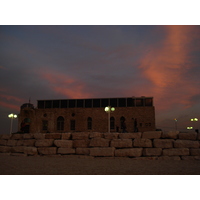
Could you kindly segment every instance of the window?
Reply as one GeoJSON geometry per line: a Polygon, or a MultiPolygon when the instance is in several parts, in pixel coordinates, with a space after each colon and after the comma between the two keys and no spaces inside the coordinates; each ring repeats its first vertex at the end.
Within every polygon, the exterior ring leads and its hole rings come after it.
{"type": "Polygon", "coordinates": [[[71,120],[70,123],[70,130],[75,130],[75,120],[71,120]]]}
{"type": "Polygon", "coordinates": [[[90,117],[88,117],[87,122],[87,126],[88,130],[92,130],[92,118],[90,117]]]}
{"type": "Polygon", "coordinates": [[[118,106],[121,107],[126,107],[126,98],[119,98],[118,101],[118,106]]]}
{"type": "Polygon", "coordinates": [[[44,101],[38,101],[38,107],[39,109],[43,109],[44,107],[44,101]]]}
{"type": "Polygon", "coordinates": [[[115,129],[115,119],[116,118],[112,117],[110,119],[110,129],[115,129]]]}
{"type": "Polygon", "coordinates": [[[68,100],[61,100],[61,108],[68,108],[68,100]]]}
{"type": "Polygon", "coordinates": [[[151,98],[146,98],[145,101],[145,106],[153,106],[153,99],[151,98]]]}
{"type": "Polygon", "coordinates": [[[144,99],[136,99],[136,106],[144,106],[144,99]]]}
{"type": "Polygon", "coordinates": [[[64,118],[61,116],[57,118],[57,130],[59,131],[63,131],[64,129],[64,118]]]}
{"type": "Polygon", "coordinates": [[[58,100],[54,100],[53,103],[53,108],[59,108],[60,106],[60,101],[58,100]]]}
{"type": "Polygon", "coordinates": [[[111,98],[110,101],[110,106],[115,107],[119,106],[117,104],[117,98],[111,98]]]}
{"type": "Polygon", "coordinates": [[[76,105],[76,100],[69,100],[69,108],[74,108],[76,105]]]}
{"type": "Polygon", "coordinates": [[[131,98],[127,98],[127,107],[131,107],[135,106],[135,99],[131,98]]]}
{"type": "Polygon", "coordinates": [[[79,108],[84,107],[84,100],[79,100],[81,99],[77,100],[77,107],[79,108]]]}
{"type": "Polygon", "coordinates": [[[42,130],[46,130],[47,132],[48,128],[48,121],[47,120],[43,120],[42,123],[42,130]]]}
{"type": "Polygon", "coordinates": [[[85,102],[85,108],[91,108],[92,106],[92,99],[86,99],[85,102]]]}
{"type": "Polygon", "coordinates": [[[101,107],[105,107],[109,106],[109,102],[108,99],[101,99],[101,107]]]}
{"type": "Polygon", "coordinates": [[[100,107],[100,99],[93,99],[93,107],[100,107]]]}
{"type": "Polygon", "coordinates": [[[46,102],[45,100],[45,108],[52,108],[52,101],[51,100],[47,100],[46,102]]]}

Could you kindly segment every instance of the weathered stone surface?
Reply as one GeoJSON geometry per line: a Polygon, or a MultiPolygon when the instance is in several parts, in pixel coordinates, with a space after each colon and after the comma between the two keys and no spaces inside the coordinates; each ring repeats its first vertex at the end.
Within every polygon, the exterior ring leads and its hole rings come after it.
{"type": "Polygon", "coordinates": [[[61,133],[47,133],[49,134],[45,134],[45,139],[61,139],[61,135],[62,137],[61,133]]]}
{"type": "Polygon", "coordinates": [[[197,141],[185,140],[181,140],[177,139],[179,140],[174,141],[174,147],[177,148],[199,148],[199,142],[197,141]]]}
{"type": "Polygon", "coordinates": [[[76,154],[83,155],[89,155],[90,151],[90,148],[76,148],[76,154]]]}
{"type": "Polygon", "coordinates": [[[38,150],[39,154],[47,155],[50,154],[50,155],[58,153],[57,152],[57,148],[55,147],[39,147],[38,150]]]}
{"type": "Polygon", "coordinates": [[[35,133],[34,136],[35,139],[45,139],[45,134],[41,133],[35,133]]]}
{"type": "Polygon", "coordinates": [[[143,151],[143,155],[146,156],[158,156],[162,155],[162,148],[144,148],[143,151]]]}
{"type": "Polygon", "coordinates": [[[142,138],[155,139],[159,139],[161,136],[162,132],[160,131],[150,131],[148,132],[143,132],[142,134],[142,138]]]}
{"type": "Polygon", "coordinates": [[[109,147],[110,140],[109,139],[99,138],[94,138],[90,140],[89,146],[92,147],[109,147]]]}
{"type": "Polygon", "coordinates": [[[0,153],[10,153],[11,152],[11,148],[13,147],[4,146],[0,146],[0,153]]]}
{"type": "Polygon", "coordinates": [[[16,146],[17,144],[17,140],[8,140],[7,142],[7,146],[16,146]]]}
{"type": "Polygon", "coordinates": [[[181,159],[184,160],[200,160],[200,156],[181,156],[181,159]]]}
{"type": "Polygon", "coordinates": [[[36,139],[35,141],[35,139],[31,139],[29,140],[23,140],[23,146],[35,146],[36,139]]]}
{"type": "Polygon", "coordinates": [[[61,154],[75,154],[75,149],[73,148],[58,148],[58,153],[61,154]]]}
{"type": "Polygon", "coordinates": [[[23,153],[24,151],[24,147],[22,146],[14,146],[16,147],[12,147],[11,150],[12,153],[23,153]]]}
{"type": "Polygon", "coordinates": [[[36,140],[35,145],[37,147],[49,147],[53,145],[54,141],[53,139],[38,139],[40,140],[36,140]]]}
{"type": "Polygon", "coordinates": [[[102,138],[103,137],[103,133],[97,132],[92,132],[89,134],[89,138],[102,138]]]}
{"type": "Polygon", "coordinates": [[[135,140],[134,138],[133,145],[135,147],[152,147],[152,141],[150,139],[142,138],[136,138],[135,140]]]}
{"type": "Polygon", "coordinates": [[[54,142],[55,146],[59,147],[72,148],[73,146],[73,141],[71,140],[55,140],[54,142]]]}
{"type": "Polygon", "coordinates": [[[24,156],[22,157],[28,156],[26,154],[22,153],[12,153],[9,155],[14,156],[24,156]]]}
{"type": "Polygon", "coordinates": [[[0,139],[3,139],[1,140],[6,139],[10,139],[11,135],[9,134],[0,134],[0,139]]]}
{"type": "Polygon", "coordinates": [[[115,148],[111,147],[102,147],[98,148],[90,148],[90,156],[106,156],[111,157],[109,156],[114,156],[114,154],[115,148]]]}
{"type": "Polygon", "coordinates": [[[158,160],[158,157],[150,156],[148,157],[138,157],[132,158],[135,160],[158,160]]]}
{"type": "Polygon", "coordinates": [[[77,133],[72,133],[72,138],[73,140],[78,139],[82,139],[80,140],[84,139],[88,139],[90,133],[86,132],[81,132],[79,133],[75,132],[77,133]]]}
{"type": "Polygon", "coordinates": [[[71,139],[71,133],[62,133],[62,138],[61,136],[62,140],[67,140],[71,139]]]}
{"type": "Polygon", "coordinates": [[[120,139],[130,139],[141,138],[142,134],[141,132],[136,132],[138,133],[120,133],[119,136],[120,139]]]}
{"type": "Polygon", "coordinates": [[[118,139],[119,135],[119,133],[104,133],[104,138],[107,139],[118,139]]]}
{"type": "Polygon", "coordinates": [[[197,136],[197,140],[200,140],[200,133],[198,133],[197,136]]]}
{"type": "Polygon", "coordinates": [[[142,150],[144,149],[140,148],[132,148],[128,149],[116,149],[115,152],[115,156],[120,157],[138,157],[142,155],[142,150]]]}
{"type": "Polygon", "coordinates": [[[110,146],[112,147],[121,148],[132,147],[132,139],[113,139],[115,140],[111,140],[111,142],[110,146]]]}
{"type": "Polygon", "coordinates": [[[189,155],[189,149],[187,148],[173,148],[171,149],[163,149],[163,156],[180,156],[189,155]]]}
{"type": "Polygon", "coordinates": [[[23,139],[23,134],[12,134],[11,139],[12,140],[16,140],[23,139]]]}
{"type": "Polygon", "coordinates": [[[34,134],[30,133],[26,133],[28,134],[23,134],[23,139],[33,139],[34,138],[34,134]]]}
{"type": "Polygon", "coordinates": [[[16,146],[23,146],[23,144],[24,140],[18,140],[16,146]]]}
{"type": "Polygon", "coordinates": [[[28,155],[37,155],[38,153],[38,151],[36,147],[24,147],[24,153],[28,155]]]}
{"type": "Polygon", "coordinates": [[[179,133],[179,139],[186,140],[196,140],[197,138],[197,133],[195,132],[192,132],[188,133],[179,133]]]}
{"type": "Polygon", "coordinates": [[[154,139],[153,142],[153,146],[157,148],[173,148],[173,144],[174,140],[172,139],[154,139]]]}
{"type": "Polygon", "coordinates": [[[2,140],[1,138],[0,142],[0,146],[6,146],[7,144],[7,140],[2,140]]]}
{"type": "Polygon", "coordinates": [[[88,140],[73,140],[73,147],[75,148],[79,147],[82,148],[86,147],[84,148],[89,147],[90,140],[86,139],[88,140]]]}
{"type": "Polygon", "coordinates": [[[157,158],[159,159],[157,160],[181,160],[180,156],[161,156],[157,158]]]}
{"type": "Polygon", "coordinates": [[[175,139],[179,138],[178,137],[179,131],[170,131],[166,132],[163,132],[162,134],[162,138],[175,139]]]}
{"type": "Polygon", "coordinates": [[[197,149],[190,149],[190,155],[195,156],[200,156],[200,149],[199,148],[197,149]]]}

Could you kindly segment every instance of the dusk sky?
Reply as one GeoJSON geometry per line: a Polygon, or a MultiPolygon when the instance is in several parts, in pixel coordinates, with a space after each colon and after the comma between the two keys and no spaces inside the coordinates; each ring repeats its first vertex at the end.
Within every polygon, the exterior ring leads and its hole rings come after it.
{"type": "MultiPolygon", "coordinates": [[[[186,131],[186,126],[193,126],[200,129],[200,121],[193,125],[190,119],[195,117],[200,119],[200,26],[128,26],[72,26],[68,25],[64,26],[8,26],[0,26],[0,134],[9,133],[10,121],[7,114],[14,113],[19,114],[21,105],[28,102],[30,97],[32,102],[37,107],[37,100],[46,99],[91,98],[145,96],[153,97],[156,114],[156,127],[165,130],[175,130],[175,124],[174,117],[178,120],[177,124],[179,130],[186,131]]],[[[16,131],[17,119],[14,122],[14,131],[16,131]]]]}

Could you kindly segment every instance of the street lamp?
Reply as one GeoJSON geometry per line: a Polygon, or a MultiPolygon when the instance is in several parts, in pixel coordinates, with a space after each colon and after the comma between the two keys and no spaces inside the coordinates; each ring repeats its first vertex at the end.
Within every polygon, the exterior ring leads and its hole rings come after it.
{"type": "MultiPolygon", "coordinates": [[[[198,122],[198,118],[192,118],[191,120],[192,122],[198,122]]],[[[197,129],[194,130],[198,132],[198,129],[197,129]]],[[[195,124],[196,129],[197,128],[196,125],[196,123],[195,124]]]]}
{"type": "Polygon", "coordinates": [[[107,108],[106,106],[104,110],[106,110],[104,111],[108,113],[108,133],[110,133],[110,113],[116,110],[114,109],[116,108],[109,106],[107,106],[107,108]]]}
{"type": "Polygon", "coordinates": [[[13,119],[17,118],[17,115],[12,113],[7,116],[10,118],[11,118],[11,122],[10,131],[10,136],[12,132],[13,119]]]}
{"type": "Polygon", "coordinates": [[[192,127],[187,127],[188,130],[192,130],[194,128],[192,127]]]}

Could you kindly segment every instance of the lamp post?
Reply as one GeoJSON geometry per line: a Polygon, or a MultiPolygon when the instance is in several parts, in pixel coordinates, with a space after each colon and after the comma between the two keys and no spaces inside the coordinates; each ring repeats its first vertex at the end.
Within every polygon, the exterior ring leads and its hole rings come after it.
{"type": "Polygon", "coordinates": [[[12,113],[7,116],[10,118],[11,118],[11,122],[10,131],[10,136],[12,132],[13,119],[17,118],[17,115],[12,113]]]}
{"type": "Polygon", "coordinates": [[[175,128],[177,132],[177,121],[178,121],[175,117],[174,121],[175,119],[175,128]]]}
{"type": "Polygon", "coordinates": [[[108,133],[110,133],[110,113],[116,110],[115,109],[115,108],[110,106],[106,106],[108,107],[105,107],[105,112],[109,113],[108,114],[108,133]]]}

